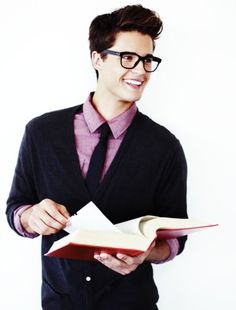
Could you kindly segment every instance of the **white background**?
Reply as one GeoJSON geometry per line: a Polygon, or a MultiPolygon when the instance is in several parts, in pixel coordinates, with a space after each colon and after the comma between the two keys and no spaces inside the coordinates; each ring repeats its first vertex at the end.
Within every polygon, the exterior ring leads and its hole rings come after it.
{"type": "MultiPolygon", "coordinates": [[[[155,276],[160,294],[159,306],[161,310],[209,310],[236,309],[235,285],[236,267],[235,226],[235,174],[236,170],[235,159],[236,155],[235,138],[235,92],[236,52],[235,35],[236,25],[235,18],[236,2],[232,0],[181,0],[175,1],[154,0],[150,1],[140,1],[143,5],[155,10],[160,14],[164,23],[164,30],[158,44],[155,54],[163,59],[158,71],[154,73],[142,99],[138,104],[140,110],[171,130],[181,140],[188,163],[188,216],[220,223],[219,227],[190,236],[184,253],[170,263],[155,267],[155,276]]],[[[90,63],[87,37],[89,24],[94,17],[124,5],[137,3],[132,1],[85,1],[82,9],[82,2],[78,0],[0,0],[0,132],[1,136],[0,169],[1,206],[0,213],[0,242],[1,246],[0,263],[0,309],[15,310],[13,309],[36,310],[40,309],[40,239],[29,240],[17,236],[7,225],[5,215],[5,205],[25,124],[32,118],[45,112],[82,103],[96,84],[95,75],[90,63]]]]}

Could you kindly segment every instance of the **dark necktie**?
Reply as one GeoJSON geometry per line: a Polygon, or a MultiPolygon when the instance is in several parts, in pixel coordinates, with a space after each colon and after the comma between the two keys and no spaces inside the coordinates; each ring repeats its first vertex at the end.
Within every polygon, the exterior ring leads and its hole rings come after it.
{"type": "Polygon", "coordinates": [[[100,139],[94,150],[90,160],[89,166],[86,178],[86,183],[89,190],[92,195],[94,194],[96,190],[99,185],[99,183],[104,164],[106,154],[107,144],[108,138],[111,132],[109,125],[105,123],[101,126],[101,130],[100,139]]]}

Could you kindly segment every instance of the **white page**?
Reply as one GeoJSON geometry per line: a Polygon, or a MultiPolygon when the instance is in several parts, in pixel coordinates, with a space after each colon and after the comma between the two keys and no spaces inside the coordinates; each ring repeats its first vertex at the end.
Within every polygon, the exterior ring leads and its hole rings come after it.
{"type": "Polygon", "coordinates": [[[71,225],[63,229],[69,233],[71,233],[79,229],[93,230],[100,231],[116,232],[120,232],[120,230],[101,212],[93,202],[89,202],[89,203],[79,210],[76,214],[69,218],[71,225]]]}
{"type": "Polygon", "coordinates": [[[142,221],[150,220],[151,219],[156,218],[153,216],[145,216],[137,218],[131,220],[116,224],[115,226],[121,231],[125,233],[128,233],[144,235],[142,233],[141,225],[142,221]]]}

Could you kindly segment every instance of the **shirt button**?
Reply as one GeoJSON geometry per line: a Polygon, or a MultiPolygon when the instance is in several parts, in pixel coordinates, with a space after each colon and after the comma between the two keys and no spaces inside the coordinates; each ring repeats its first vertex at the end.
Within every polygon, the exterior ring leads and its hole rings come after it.
{"type": "Polygon", "coordinates": [[[91,281],[91,277],[89,276],[87,276],[86,279],[87,282],[91,281]]]}

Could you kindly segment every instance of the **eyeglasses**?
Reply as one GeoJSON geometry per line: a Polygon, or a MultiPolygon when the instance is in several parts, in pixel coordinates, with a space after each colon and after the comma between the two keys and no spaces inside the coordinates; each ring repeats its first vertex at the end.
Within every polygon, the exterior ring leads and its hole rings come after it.
{"type": "Polygon", "coordinates": [[[111,55],[120,56],[120,63],[122,67],[128,69],[132,69],[136,67],[141,60],[143,63],[144,70],[147,72],[154,72],[162,61],[161,59],[150,54],[147,55],[143,57],[133,52],[120,52],[107,49],[102,51],[101,54],[104,55],[110,54],[111,55]]]}

